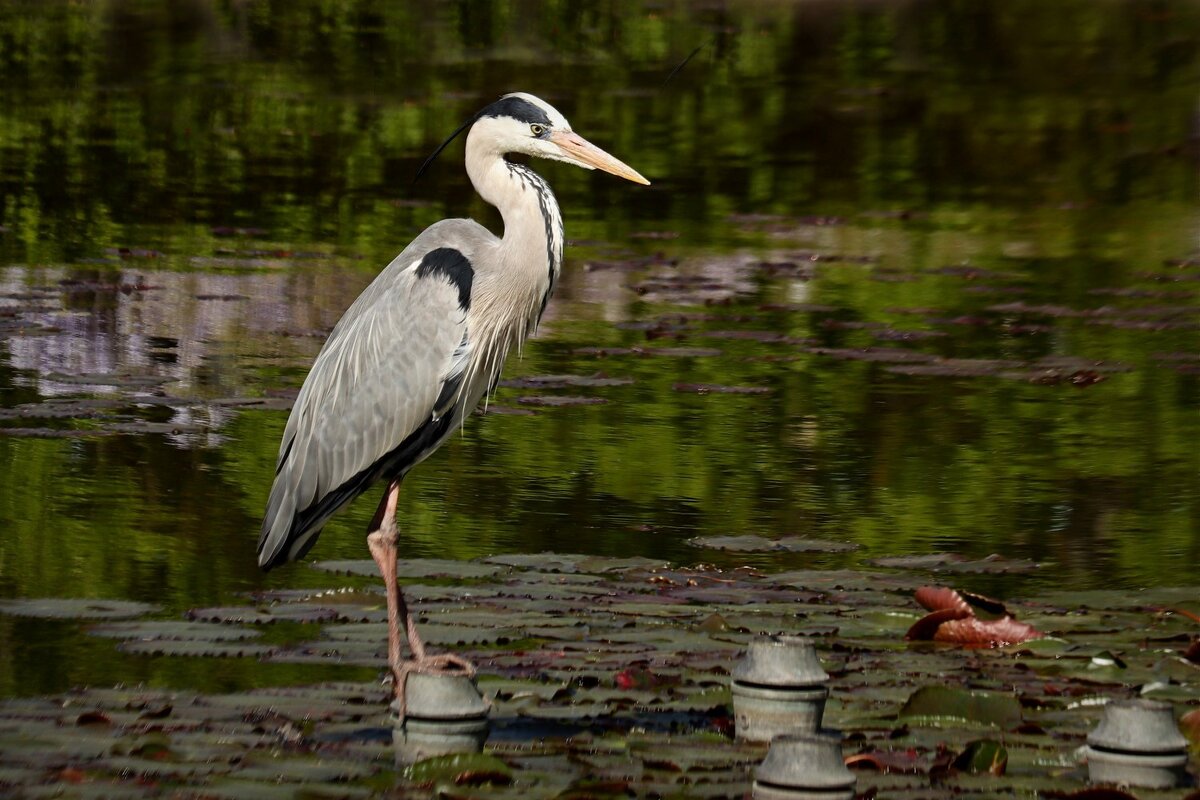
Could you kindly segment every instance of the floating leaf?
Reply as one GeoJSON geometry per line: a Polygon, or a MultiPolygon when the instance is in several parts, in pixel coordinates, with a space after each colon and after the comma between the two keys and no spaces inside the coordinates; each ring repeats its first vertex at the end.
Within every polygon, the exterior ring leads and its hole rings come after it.
{"type": "Polygon", "coordinates": [[[917,641],[930,641],[936,638],[940,629],[944,623],[969,616],[969,612],[953,608],[944,608],[933,611],[920,619],[909,628],[905,635],[906,639],[917,641]]]}
{"type": "Polygon", "coordinates": [[[910,696],[899,712],[899,719],[936,725],[959,722],[971,722],[1006,728],[1021,722],[1021,704],[1014,695],[960,689],[952,687],[934,685],[920,688],[910,696]]]}
{"type": "Polygon", "coordinates": [[[267,606],[231,607],[219,607],[192,609],[185,613],[189,619],[206,622],[218,622],[230,624],[271,624],[282,621],[295,622],[325,622],[339,619],[341,615],[337,609],[309,603],[279,603],[267,606]]]}
{"type": "MultiPolygon", "coordinates": [[[[1070,792],[1049,790],[1041,792],[1039,796],[1055,800],[1139,800],[1138,797],[1122,790],[1109,787],[1090,787],[1070,792]]],[[[1190,800],[1190,797],[1183,800],[1190,800]]]]}
{"type": "Polygon", "coordinates": [[[252,643],[194,640],[148,639],[126,640],[118,645],[118,650],[131,654],[155,656],[182,656],[227,658],[260,657],[270,654],[276,649],[272,646],[252,643]]]}
{"type": "Polygon", "coordinates": [[[526,376],[503,380],[498,385],[510,388],[556,388],[579,387],[605,387],[631,385],[634,381],[630,378],[618,378],[610,377],[600,372],[590,376],[574,375],[546,375],[526,376]]]}
{"type": "Polygon", "coordinates": [[[1011,617],[1007,616],[996,620],[983,620],[973,617],[949,620],[940,625],[932,638],[936,641],[971,645],[1004,646],[1022,643],[1031,639],[1039,638],[1044,635],[1032,626],[1018,621],[1011,617]]]}
{"type": "Polygon", "coordinates": [[[560,554],[545,552],[536,554],[507,554],[492,556],[484,559],[484,563],[515,567],[522,569],[536,569],[554,573],[574,573],[578,571],[578,562],[587,557],[579,555],[560,554]]]}
{"type": "Polygon", "coordinates": [[[770,387],[758,386],[735,386],[714,384],[686,383],[680,382],[672,385],[674,391],[701,394],[731,394],[754,395],[768,394],[774,391],[770,387]]]}
{"type": "Polygon", "coordinates": [[[1008,764],[1008,750],[999,742],[988,739],[970,741],[966,747],[953,761],[952,765],[955,769],[972,774],[985,773],[997,776],[1004,775],[1008,764]]]}
{"type": "Polygon", "coordinates": [[[584,406],[605,404],[609,401],[605,398],[577,395],[532,395],[516,397],[515,402],[524,405],[547,407],[584,406]]]}
{"type": "Polygon", "coordinates": [[[235,641],[252,639],[261,636],[261,632],[253,629],[236,627],[231,625],[186,621],[160,620],[149,620],[145,621],[108,623],[90,626],[87,630],[92,635],[114,638],[148,640],[161,640],[165,639],[215,642],[220,641],[235,641]]]}
{"type": "Polygon", "coordinates": [[[686,358],[713,357],[722,355],[722,351],[715,348],[689,347],[665,347],[661,348],[634,348],[633,352],[643,356],[652,357],[667,357],[686,358]]]}
{"type": "Polygon", "coordinates": [[[433,757],[417,762],[406,769],[404,775],[407,780],[424,784],[446,781],[460,785],[459,781],[462,776],[484,774],[502,776],[504,783],[511,782],[513,771],[505,762],[493,755],[481,753],[467,753],[433,757]]]}
{"type": "MultiPolygon", "coordinates": [[[[433,577],[464,578],[489,578],[500,574],[505,571],[497,566],[468,561],[461,561],[446,559],[400,559],[397,565],[397,575],[401,578],[429,578],[433,577]]],[[[313,568],[330,572],[379,578],[378,567],[372,559],[362,560],[329,560],[312,563],[313,568]]]]}
{"type": "Polygon", "coordinates": [[[1034,571],[1040,566],[1036,563],[1025,559],[1010,559],[997,554],[993,554],[979,560],[955,562],[951,562],[937,568],[935,571],[953,573],[983,573],[996,574],[1019,573],[1034,571]]]}
{"type": "Polygon", "coordinates": [[[870,768],[883,773],[910,774],[923,774],[929,771],[929,762],[915,747],[902,750],[875,750],[849,755],[844,758],[846,766],[852,769],[870,768]]]}
{"type": "Polygon", "coordinates": [[[798,537],[785,537],[773,540],[754,535],[724,536],[698,537],[687,540],[689,545],[739,552],[847,552],[855,550],[859,547],[856,543],[798,537]]]}
{"type": "Polygon", "coordinates": [[[951,563],[966,561],[966,557],[953,553],[933,553],[933,554],[884,557],[872,559],[867,563],[877,566],[891,568],[929,570],[951,563]]]}
{"type": "Polygon", "coordinates": [[[97,619],[123,619],[141,616],[159,611],[161,607],[151,604],[121,600],[75,599],[68,598],[41,598],[37,599],[16,599],[0,601],[0,614],[5,614],[46,619],[78,620],[97,619]]]}
{"type": "Polygon", "coordinates": [[[76,725],[82,726],[91,725],[98,725],[107,726],[112,724],[112,720],[107,714],[102,711],[92,711],[80,714],[76,720],[76,725]]]}
{"type": "Polygon", "coordinates": [[[1003,646],[1040,638],[1043,634],[1031,626],[1017,621],[1007,614],[1003,604],[984,596],[958,592],[949,588],[924,586],[915,591],[915,600],[932,612],[909,628],[905,638],[912,640],[930,640],[977,646],[1003,646]],[[981,619],[976,616],[977,609],[986,613],[1003,615],[994,619],[981,619]]]}
{"type": "Polygon", "coordinates": [[[915,592],[914,597],[919,604],[931,611],[953,611],[965,616],[973,613],[969,605],[957,591],[944,587],[937,587],[923,586],[915,592]]]}

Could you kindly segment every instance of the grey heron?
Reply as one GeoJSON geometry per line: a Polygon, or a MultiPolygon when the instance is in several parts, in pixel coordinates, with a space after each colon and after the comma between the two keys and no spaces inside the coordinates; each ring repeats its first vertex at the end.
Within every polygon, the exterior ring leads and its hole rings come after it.
{"type": "Polygon", "coordinates": [[[330,516],[380,480],[388,485],[367,533],[368,547],[386,585],[389,660],[401,716],[405,713],[403,689],[409,671],[474,673],[473,666],[456,655],[428,655],[397,583],[398,531],[395,518],[400,484],[406,473],[437,449],[496,384],[507,353],[535,330],[561,270],[564,243],[563,220],[550,185],[527,166],[507,160],[507,154],[519,153],[602,170],[640,184],[650,183],[636,171],[573,132],[565,117],[541,98],[513,92],[486,106],[450,136],[422,166],[422,170],[466,128],[465,165],[472,185],[484,200],[500,209],[504,230],[500,238],[472,219],[446,219],[427,227],[373,280],[339,320],[313,363],[286,423],[258,546],[258,563],[265,571],[306,555],[330,516]],[[401,658],[401,630],[407,639],[411,659],[401,658]]]}

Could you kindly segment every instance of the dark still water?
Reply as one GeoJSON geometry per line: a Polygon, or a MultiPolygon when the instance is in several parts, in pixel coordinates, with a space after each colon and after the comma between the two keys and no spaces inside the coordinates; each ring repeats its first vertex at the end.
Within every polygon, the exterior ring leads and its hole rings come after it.
{"type": "MultiPolygon", "coordinates": [[[[1200,216],[1197,162],[1200,8],[1189,2],[605,3],[194,2],[4,3],[0,20],[0,598],[56,596],[145,600],[179,611],[240,599],[246,592],[329,581],[301,564],[262,576],[253,553],[288,403],[327,332],[360,290],[421,228],[442,217],[470,215],[499,230],[499,216],[472,193],[455,143],[415,185],[419,163],[467,116],[505,91],[530,91],[557,105],[578,131],[648,176],[647,188],[559,164],[535,164],[556,189],[567,220],[567,266],[540,336],[511,360],[491,408],[406,480],[400,511],[408,555],[460,558],[549,550],[788,568],[854,568],[880,556],[942,552],[1038,561],[1034,572],[955,576],[958,584],[1006,596],[1052,585],[1076,588],[1200,585],[1200,216]],[[688,545],[693,536],[798,535],[859,546],[852,553],[733,554],[688,545]],[[522,381],[522,377],[599,375],[619,381],[522,381]]],[[[278,677],[268,668],[137,661],[65,627],[0,618],[0,694],[53,691],[78,682],[136,681],[234,686],[278,677]]],[[[332,521],[312,557],[363,558],[374,495],[332,521]]]]}

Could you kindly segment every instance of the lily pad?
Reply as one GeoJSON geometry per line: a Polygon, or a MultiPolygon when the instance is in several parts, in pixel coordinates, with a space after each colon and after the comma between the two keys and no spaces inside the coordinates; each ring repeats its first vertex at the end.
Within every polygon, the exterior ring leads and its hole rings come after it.
{"type": "Polygon", "coordinates": [[[513,771],[506,763],[493,755],[481,753],[467,753],[433,757],[417,762],[406,769],[404,775],[407,780],[421,784],[443,781],[459,784],[465,776],[486,774],[497,778],[494,782],[508,783],[512,779],[513,771]]]}
{"type": "Polygon", "coordinates": [[[264,606],[240,606],[191,609],[185,614],[189,619],[205,622],[217,622],[229,624],[251,624],[260,625],[281,622],[325,622],[341,619],[341,613],[338,609],[310,603],[278,603],[264,606]]]}
{"type": "Polygon", "coordinates": [[[852,543],[792,536],[773,540],[754,535],[724,536],[698,537],[687,540],[688,544],[698,547],[703,547],[740,552],[823,552],[832,553],[852,551],[858,549],[859,545],[852,543]]]}
{"type": "Polygon", "coordinates": [[[164,639],[136,639],[122,642],[118,646],[118,650],[131,654],[155,656],[176,656],[225,658],[260,657],[268,655],[276,649],[272,646],[234,641],[188,640],[164,639]]]}
{"type": "Polygon", "coordinates": [[[997,741],[989,739],[982,739],[969,742],[966,747],[953,761],[954,768],[964,772],[973,773],[986,773],[998,776],[1004,775],[1008,764],[1008,752],[1004,745],[997,741]]]}
{"type": "Polygon", "coordinates": [[[36,599],[20,599],[0,600],[0,614],[48,619],[76,620],[110,619],[129,619],[157,612],[162,608],[152,604],[121,600],[80,599],[68,598],[40,598],[36,599]]]}
{"type": "Polygon", "coordinates": [[[576,375],[547,375],[525,376],[500,381],[501,386],[512,388],[556,388],[579,387],[605,387],[631,385],[634,381],[630,378],[620,378],[610,377],[600,372],[590,376],[576,375]]]}
{"type": "Polygon", "coordinates": [[[674,391],[699,394],[726,394],[759,395],[772,393],[774,391],[771,387],[759,386],[731,385],[691,383],[677,382],[672,387],[674,391]]]}
{"type": "Polygon", "coordinates": [[[921,688],[911,695],[899,712],[899,718],[915,724],[944,725],[960,723],[974,723],[1007,728],[1020,722],[1022,714],[1019,700],[1014,695],[968,690],[946,686],[932,685],[921,688]]]}
{"type": "Polygon", "coordinates": [[[540,407],[584,406],[605,404],[609,401],[604,398],[580,395],[530,395],[517,397],[515,401],[519,404],[540,407]]]}
{"type": "MultiPolygon", "coordinates": [[[[489,578],[500,574],[505,571],[498,566],[468,561],[461,561],[446,559],[401,559],[397,565],[397,575],[401,578],[429,578],[433,577],[460,578],[489,578]]],[[[312,568],[335,573],[379,578],[378,568],[373,560],[339,560],[314,562],[312,568]]]]}
{"type": "Polygon", "coordinates": [[[136,640],[177,640],[210,642],[247,640],[261,636],[260,632],[252,629],[234,627],[229,625],[184,621],[157,620],[111,623],[95,625],[88,628],[88,633],[98,636],[136,640]]]}

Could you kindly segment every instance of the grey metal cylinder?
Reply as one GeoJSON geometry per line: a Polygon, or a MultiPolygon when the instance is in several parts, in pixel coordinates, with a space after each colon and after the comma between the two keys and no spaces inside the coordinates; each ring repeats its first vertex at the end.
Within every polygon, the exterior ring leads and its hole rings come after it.
{"type": "Polygon", "coordinates": [[[1113,701],[1106,706],[1100,723],[1088,737],[1086,751],[1090,782],[1162,789],[1183,785],[1186,780],[1187,743],[1177,727],[1172,706],[1163,702],[1141,699],[1113,701]]]}
{"type": "Polygon", "coordinates": [[[732,671],[731,682],[736,737],[746,741],[770,741],[778,735],[790,733],[814,733],[820,729],[828,693],[826,683],[829,676],[824,672],[810,638],[797,636],[774,636],[755,640],[732,671]]]}
{"type": "Polygon", "coordinates": [[[434,756],[481,751],[488,735],[488,703],[479,692],[472,677],[464,675],[435,675],[411,672],[406,679],[407,715],[401,720],[395,701],[391,709],[396,764],[405,765],[434,756]]]}
{"type": "Polygon", "coordinates": [[[753,800],[853,800],[855,794],[856,778],[844,764],[840,736],[823,733],[806,734],[784,734],[773,739],[766,757],[760,766],[755,769],[752,789],[753,800]]]}

